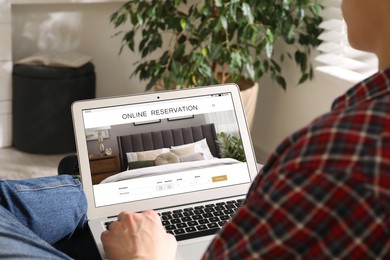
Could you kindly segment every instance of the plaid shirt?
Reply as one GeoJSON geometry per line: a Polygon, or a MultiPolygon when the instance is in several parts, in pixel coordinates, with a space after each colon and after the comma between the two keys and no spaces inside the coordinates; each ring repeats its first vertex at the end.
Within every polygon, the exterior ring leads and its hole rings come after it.
{"type": "Polygon", "coordinates": [[[334,102],[331,112],[317,119],[307,127],[294,134],[280,145],[255,180],[248,194],[246,203],[213,241],[205,254],[204,259],[390,259],[390,93],[390,69],[377,74],[352,88],[344,95],[334,102]]]}

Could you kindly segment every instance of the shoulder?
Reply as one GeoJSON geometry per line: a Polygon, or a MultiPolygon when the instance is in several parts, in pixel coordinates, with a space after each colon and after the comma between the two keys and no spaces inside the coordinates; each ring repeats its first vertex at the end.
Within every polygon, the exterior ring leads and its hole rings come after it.
{"type": "Polygon", "coordinates": [[[378,99],[365,102],[344,109],[334,110],[324,115],[317,118],[306,127],[296,132],[289,138],[293,146],[302,142],[307,143],[317,143],[326,141],[328,146],[336,141],[351,142],[351,137],[355,136],[359,136],[364,139],[377,138],[390,129],[390,98],[378,99]]]}

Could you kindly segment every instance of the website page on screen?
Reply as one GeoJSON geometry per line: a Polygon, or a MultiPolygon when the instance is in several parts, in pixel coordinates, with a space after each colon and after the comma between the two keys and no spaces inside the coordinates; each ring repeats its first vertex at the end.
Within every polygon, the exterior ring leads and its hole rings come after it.
{"type": "Polygon", "coordinates": [[[250,176],[246,161],[232,98],[230,92],[196,97],[151,102],[94,109],[84,110],[83,115],[90,165],[96,207],[147,199],[240,184],[250,182],[250,176]],[[215,140],[203,139],[178,145],[166,145],[156,144],[159,149],[143,150],[137,150],[124,153],[119,147],[118,137],[131,135],[133,142],[157,142],[152,138],[139,140],[140,136],[152,132],[159,134],[183,128],[196,128],[206,126],[211,126],[215,140]]]}

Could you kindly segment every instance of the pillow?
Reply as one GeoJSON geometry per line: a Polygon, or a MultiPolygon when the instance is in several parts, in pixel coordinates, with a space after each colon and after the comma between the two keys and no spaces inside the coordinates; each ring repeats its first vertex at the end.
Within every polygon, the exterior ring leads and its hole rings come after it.
{"type": "Polygon", "coordinates": [[[195,143],[187,143],[189,144],[185,144],[176,146],[171,146],[170,150],[171,148],[171,150],[174,149],[179,149],[186,148],[190,146],[194,146],[195,143]]]}
{"type": "Polygon", "coordinates": [[[129,162],[138,161],[138,158],[136,153],[134,152],[128,152],[130,153],[126,153],[128,163],[129,162]]]}
{"type": "Polygon", "coordinates": [[[169,153],[164,153],[157,156],[154,162],[156,166],[161,165],[175,163],[179,163],[180,161],[179,156],[172,152],[167,152],[169,153]]]}
{"type": "Polygon", "coordinates": [[[163,148],[159,149],[139,152],[132,152],[126,153],[127,158],[128,162],[138,161],[145,160],[154,160],[159,154],[169,152],[169,148],[163,148]]]}
{"type": "MultiPolygon", "coordinates": [[[[205,160],[212,159],[215,157],[212,155],[208,146],[206,138],[205,138],[201,140],[193,143],[177,146],[172,146],[171,149],[175,150],[181,148],[179,149],[185,148],[189,146],[193,146],[194,150],[193,154],[194,153],[203,153],[203,156],[205,160]]],[[[191,153],[186,153],[189,154],[191,153]]],[[[184,155],[183,153],[182,155],[184,155]]]]}
{"type": "Polygon", "coordinates": [[[180,162],[186,162],[197,161],[204,160],[203,154],[201,153],[192,153],[194,154],[190,154],[179,156],[180,162]]]}
{"type": "Polygon", "coordinates": [[[180,146],[179,148],[172,148],[169,150],[179,156],[190,154],[193,154],[194,152],[194,145],[192,144],[188,145],[183,146],[185,147],[180,146]]]}
{"type": "Polygon", "coordinates": [[[198,152],[203,153],[203,156],[205,160],[212,159],[215,157],[212,155],[207,143],[207,141],[205,138],[195,143],[195,152],[198,152]]]}
{"type": "Polygon", "coordinates": [[[129,162],[128,165],[128,170],[136,169],[141,168],[155,166],[155,161],[153,160],[147,160],[143,161],[137,161],[129,162]]]}

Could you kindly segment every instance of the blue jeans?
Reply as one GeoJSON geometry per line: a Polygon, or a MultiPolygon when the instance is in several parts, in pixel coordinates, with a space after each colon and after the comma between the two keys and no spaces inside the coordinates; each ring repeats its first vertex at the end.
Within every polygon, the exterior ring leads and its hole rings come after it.
{"type": "Polygon", "coordinates": [[[86,214],[87,206],[86,199],[81,187],[80,181],[68,175],[58,175],[60,176],[47,177],[24,180],[16,180],[8,181],[0,180],[0,258],[57,259],[68,259],[69,257],[55,249],[51,245],[63,238],[72,234],[75,229],[84,225],[86,221],[86,214]]]}

